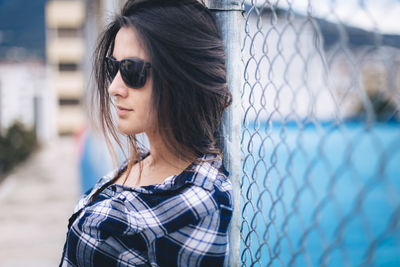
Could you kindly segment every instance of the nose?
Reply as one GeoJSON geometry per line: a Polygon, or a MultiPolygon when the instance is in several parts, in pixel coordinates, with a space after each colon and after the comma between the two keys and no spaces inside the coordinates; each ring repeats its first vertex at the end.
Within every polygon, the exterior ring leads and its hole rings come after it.
{"type": "Polygon", "coordinates": [[[108,89],[109,94],[115,97],[115,96],[119,96],[124,98],[128,96],[128,89],[122,79],[120,72],[118,71],[117,75],[115,77],[110,85],[108,89]]]}

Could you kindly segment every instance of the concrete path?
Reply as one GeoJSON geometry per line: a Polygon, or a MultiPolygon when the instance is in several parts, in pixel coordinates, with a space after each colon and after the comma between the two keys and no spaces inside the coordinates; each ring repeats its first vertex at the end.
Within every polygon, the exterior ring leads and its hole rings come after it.
{"type": "Polygon", "coordinates": [[[79,185],[77,164],[78,156],[77,147],[71,137],[62,137],[44,146],[16,169],[0,184],[0,266],[9,267],[20,267],[25,266],[36,267],[58,266],[61,256],[67,228],[67,222],[79,195],[79,185]]]}

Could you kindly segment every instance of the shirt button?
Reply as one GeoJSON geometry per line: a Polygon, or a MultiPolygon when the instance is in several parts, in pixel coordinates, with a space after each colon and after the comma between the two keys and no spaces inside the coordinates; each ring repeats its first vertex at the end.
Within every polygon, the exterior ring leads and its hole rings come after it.
{"type": "Polygon", "coordinates": [[[126,196],[125,196],[121,194],[121,195],[118,196],[118,199],[122,200],[120,201],[125,201],[126,200],[126,196]]]}

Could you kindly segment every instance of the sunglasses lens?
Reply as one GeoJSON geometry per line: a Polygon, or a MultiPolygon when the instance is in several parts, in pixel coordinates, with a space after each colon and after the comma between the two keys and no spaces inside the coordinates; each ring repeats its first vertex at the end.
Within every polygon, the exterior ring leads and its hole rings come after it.
{"type": "Polygon", "coordinates": [[[106,74],[108,79],[111,84],[119,70],[123,80],[128,87],[133,88],[140,88],[144,86],[146,82],[147,76],[147,68],[149,68],[149,63],[145,63],[144,61],[131,59],[125,59],[118,61],[112,58],[107,57],[105,60],[106,74]]]}
{"type": "Polygon", "coordinates": [[[146,73],[145,62],[139,61],[135,61],[127,59],[121,61],[120,68],[121,74],[123,79],[127,86],[128,86],[132,88],[138,88],[143,87],[146,81],[146,73]]]}
{"type": "Polygon", "coordinates": [[[118,61],[114,60],[110,58],[106,58],[105,63],[106,63],[106,67],[107,77],[109,80],[109,82],[113,82],[112,81],[115,77],[118,72],[119,67],[118,66],[118,61]]]}

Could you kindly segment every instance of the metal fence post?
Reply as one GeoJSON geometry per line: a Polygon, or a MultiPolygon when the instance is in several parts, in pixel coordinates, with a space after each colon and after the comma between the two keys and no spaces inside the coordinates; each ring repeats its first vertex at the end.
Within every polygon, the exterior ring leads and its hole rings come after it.
{"type": "Polygon", "coordinates": [[[229,238],[230,242],[228,266],[240,266],[240,185],[241,163],[241,152],[240,148],[241,132],[241,78],[243,74],[242,70],[240,37],[241,23],[242,17],[240,0],[208,0],[206,4],[213,14],[222,37],[226,56],[227,78],[229,87],[233,96],[233,100],[232,104],[225,113],[221,127],[223,139],[222,145],[225,159],[225,165],[230,174],[230,178],[233,185],[233,193],[234,209],[229,231],[229,238]]]}

